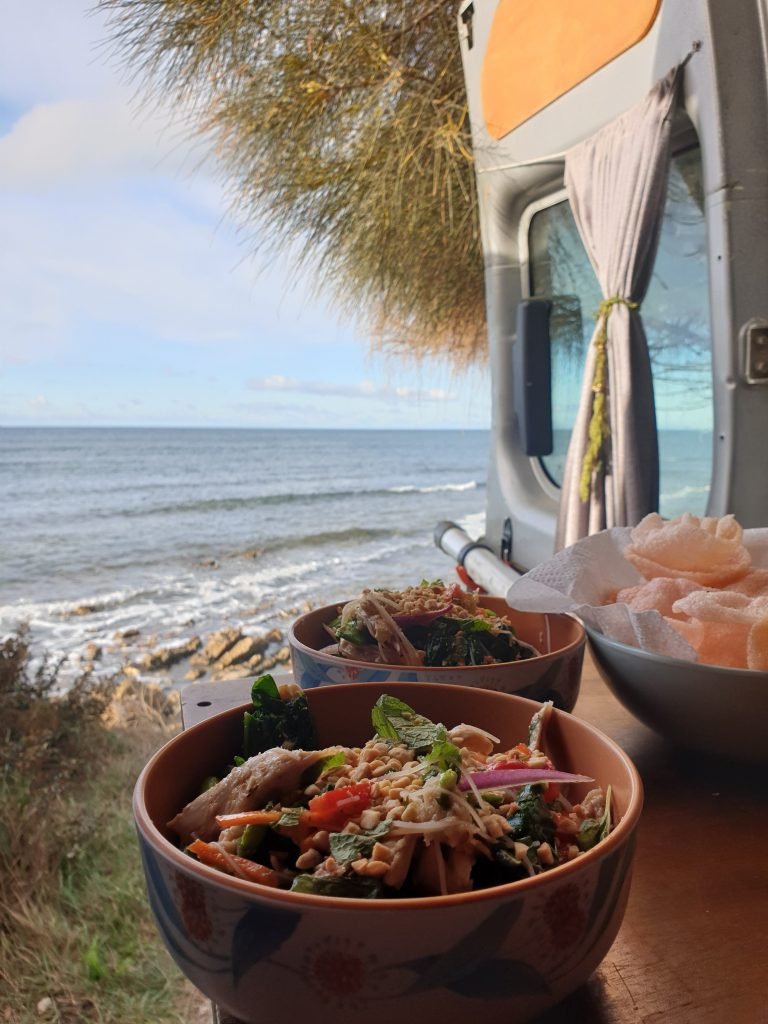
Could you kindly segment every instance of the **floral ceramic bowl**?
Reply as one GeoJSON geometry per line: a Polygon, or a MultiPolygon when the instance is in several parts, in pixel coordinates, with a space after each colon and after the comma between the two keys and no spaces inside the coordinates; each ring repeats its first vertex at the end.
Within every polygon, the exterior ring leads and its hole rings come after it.
{"type": "MultiPolygon", "coordinates": [[[[162,937],[182,972],[219,1006],[247,1024],[270,1020],[323,1019],[339,1024],[391,1024],[393,1019],[461,1024],[476,1016],[521,1024],[547,1009],[583,983],[604,957],[618,933],[628,895],[636,829],[642,807],[642,785],[633,764],[616,744],[586,723],[560,711],[552,713],[544,746],[559,768],[592,776],[604,789],[611,785],[615,827],[608,837],[583,855],[546,873],[496,887],[457,895],[379,900],[346,899],[265,888],[205,866],[177,849],[165,824],[196,792],[202,779],[230,760],[240,741],[244,707],[221,713],[170,740],[148,763],[135,787],[134,809],[150,904],[162,937]]],[[[493,732],[508,747],[524,736],[537,703],[499,692],[455,686],[390,683],[382,685],[322,687],[306,694],[320,743],[362,744],[371,734],[370,708],[382,691],[401,699],[423,714],[449,726],[467,721],[493,732]]]]}
{"type": "Polygon", "coordinates": [[[513,662],[457,667],[412,667],[379,664],[342,658],[323,650],[331,640],[324,626],[338,616],[341,605],[328,605],[304,614],[293,623],[288,633],[294,679],[305,689],[340,683],[379,683],[392,681],[430,683],[437,682],[498,690],[540,701],[552,700],[557,708],[572,711],[577,699],[586,640],[585,631],[579,620],[570,615],[520,612],[510,608],[502,598],[485,597],[480,600],[480,605],[508,618],[515,630],[518,639],[542,652],[539,656],[513,662]]]}

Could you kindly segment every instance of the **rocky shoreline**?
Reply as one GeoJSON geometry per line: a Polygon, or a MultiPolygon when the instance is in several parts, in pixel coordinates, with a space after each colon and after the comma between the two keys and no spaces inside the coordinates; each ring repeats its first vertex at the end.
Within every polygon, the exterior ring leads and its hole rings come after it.
{"type": "MultiPolygon", "coordinates": [[[[290,653],[285,632],[275,626],[259,631],[250,630],[243,626],[233,625],[176,640],[161,643],[156,636],[143,636],[141,629],[134,627],[116,631],[108,643],[88,642],[80,652],[79,666],[82,673],[115,675],[117,685],[124,681],[152,685],[167,689],[181,688],[199,681],[215,683],[232,679],[258,675],[290,664],[290,653]]],[[[305,609],[293,609],[290,614],[291,619],[305,609]]]]}

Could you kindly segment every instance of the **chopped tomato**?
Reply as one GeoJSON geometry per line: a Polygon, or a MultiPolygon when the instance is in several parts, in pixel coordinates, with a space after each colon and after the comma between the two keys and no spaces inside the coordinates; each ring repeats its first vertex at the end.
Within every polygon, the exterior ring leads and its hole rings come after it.
{"type": "MultiPolygon", "coordinates": [[[[276,872],[266,866],[236,855],[230,855],[231,861],[235,863],[245,877],[249,880],[266,886],[279,887],[279,878],[276,872]]],[[[228,873],[235,874],[229,861],[217,846],[197,839],[186,848],[188,852],[193,854],[204,864],[223,870],[228,873]]]]}
{"type": "Polygon", "coordinates": [[[520,742],[513,749],[517,750],[525,757],[530,757],[531,753],[531,749],[524,743],[520,742]]]}
{"type": "Polygon", "coordinates": [[[543,793],[543,798],[546,803],[550,803],[558,799],[560,792],[560,785],[555,781],[550,781],[543,793]]]}
{"type": "Polygon", "coordinates": [[[368,780],[363,781],[322,793],[310,800],[308,807],[309,823],[320,829],[337,829],[369,807],[371,802],[371,784],[368,780]]]}
{"type": "Polygon", "coordinates": [[[520,769],[529,769],[529,765],[526,761],[519,759],[507,759],[493,765],[493,770],[520,769]]]}

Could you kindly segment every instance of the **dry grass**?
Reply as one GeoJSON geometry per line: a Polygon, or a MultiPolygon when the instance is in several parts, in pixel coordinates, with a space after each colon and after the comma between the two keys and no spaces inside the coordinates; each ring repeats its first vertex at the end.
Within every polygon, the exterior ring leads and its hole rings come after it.
{"type": "Polygon", "coordinates": [[[207,1009],[201,997],[186,983],[162,947],[148,911],[130,809],[130,797],[135,777],[149,754],[179,725],[172,713],[137,713],[143,702],[134,700],[131,726],[104,724],[112,689],[83,678],[64,696],[56,697],[56,665],[45,664],[31,672],[24,632],[0,644],[0,873],[3,889],[0,911],[0,1021],[21,1024],[29,1022],[152,1024],[201,1021],[207,1009]]]}
{"type": "Polygon", "coordinates": [[[250,244],[298,251],[301,268],[332,289],[342,307],[364,317],[377,345],[388,352],[447,358],[454,368],[485,358],[483,274],[470,135],[454,0],[364,1],[314,0],[310,3],[270,3],[254,0],[99,0],[99,8],[108,13],[109,42],[131,77],[158,97],[173,99],[189,113],[190,129],[214,140],[236,208],[252,228],[250,244]]]}

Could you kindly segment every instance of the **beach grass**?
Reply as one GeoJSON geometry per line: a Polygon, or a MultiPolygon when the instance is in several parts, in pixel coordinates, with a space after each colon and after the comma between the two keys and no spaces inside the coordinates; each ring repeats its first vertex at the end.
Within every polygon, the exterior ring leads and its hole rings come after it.
{"type": "Polygon", "coordinates": [[[148,910],[130,805],[133,784],[147,756],[179,728],[177,704],[154,693],[115,691],[114,680],[96,682],[84,676],[64,694],[57,694],[57,666],[45,661],[32,669],[24,630],[0,643],[0,924],[0,1023],[95,1022],[102,1024],[156,1024],[209,1021],[207,1002],[184,979],[160,943],[148,910]]]}

